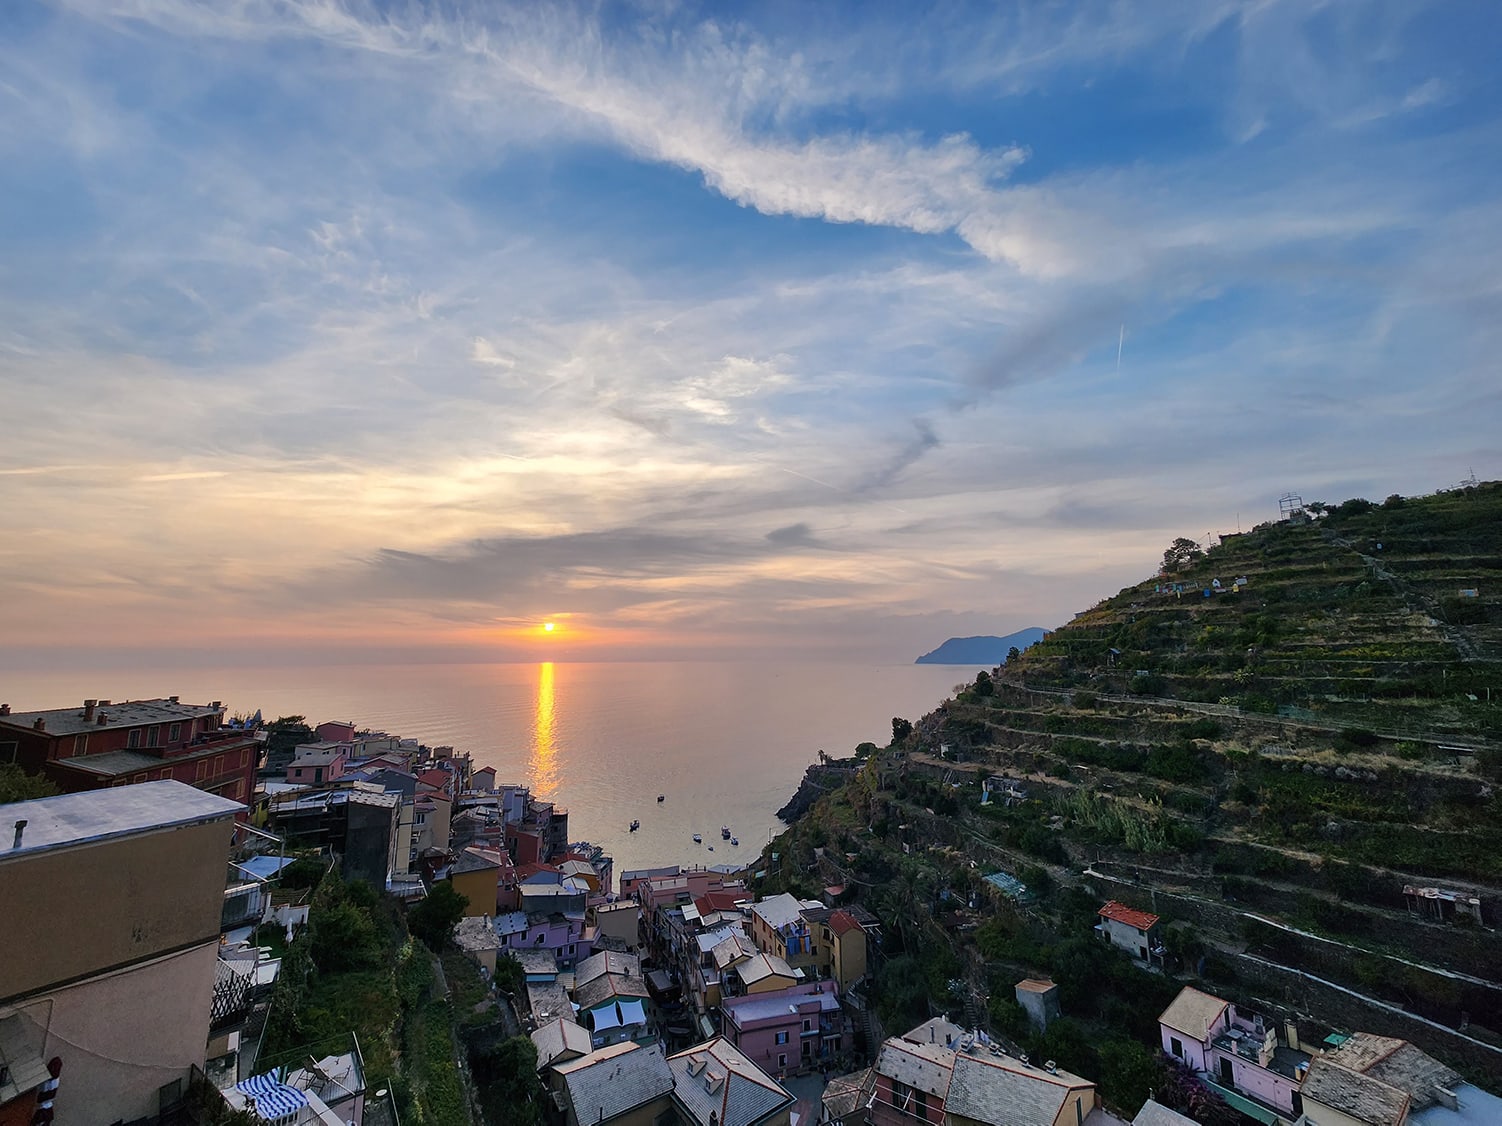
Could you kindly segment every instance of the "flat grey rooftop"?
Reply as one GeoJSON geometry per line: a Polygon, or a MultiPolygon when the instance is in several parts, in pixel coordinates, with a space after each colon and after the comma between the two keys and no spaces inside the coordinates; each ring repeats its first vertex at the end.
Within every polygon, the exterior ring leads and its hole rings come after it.
{"type": "Polygon", "coordinates": [[[0,861],[57,848],[103,841],[156,830],[229,818],[245,809],[244,805],[170,779],[6,804],[0,808],[0,861]],[[26,820],[20,848],[10,848],[16,821],[26,820]]]}
{"type": "Polygon", "coordinates": [[[0,725],[31,730],[38,717],[45,722],[45,735],[63,735],[93,732],[103,727],[107,729],[154,723],[171,723],[218,715],[224,710],[209,706],[180,703],[165,698],[148,700],[115,702],[97,707],[95,717],[86,720],[83,708],[76,707],[12,713],[0,720],[0,725]],[[97,722],[99,713],[106,714],[108,721],[105,726],[97,722]]]}

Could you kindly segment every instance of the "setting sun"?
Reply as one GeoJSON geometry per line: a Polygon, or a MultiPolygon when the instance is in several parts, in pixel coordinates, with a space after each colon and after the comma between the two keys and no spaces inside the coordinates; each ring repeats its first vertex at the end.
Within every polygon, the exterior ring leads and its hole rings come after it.
{"type": "Polygon", "coordinates": [[[556,626],[554,622],[549,621],[543,624],[543,630],[546,632],[555,632],[556,626]]]}

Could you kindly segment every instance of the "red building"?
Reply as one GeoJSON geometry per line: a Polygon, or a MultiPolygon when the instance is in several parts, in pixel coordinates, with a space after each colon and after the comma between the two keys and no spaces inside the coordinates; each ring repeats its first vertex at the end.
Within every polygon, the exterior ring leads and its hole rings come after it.
{"type": "Polygon", "coordinates": [[[84,700],[82,707],[13,713],[8,704],[0,704],[0,762],[16,762],[29,772],[43,774],[68,793],[163,779],[173,779],[232,800],[250,803],[262,745],[255,733],[224,725],[223,704],[193,705],[171,698],[135,701],[84,700]]]}

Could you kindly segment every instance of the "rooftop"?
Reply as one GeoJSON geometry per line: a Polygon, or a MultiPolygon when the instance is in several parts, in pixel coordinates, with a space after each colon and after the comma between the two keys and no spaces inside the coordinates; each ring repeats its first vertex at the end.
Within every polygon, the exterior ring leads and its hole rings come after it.
{"type": "Polygon", "coordinates": [[[554,1060],[566,1054],[570,1059],[590,1054],[593,1048],[590,1032],[571,1019],[560,1017],[542,1025],[530,1035],[537,1050],[537,1065],[540,1070],[550,1065],[554,1060]]]}
{"type": "Polygon", "coordinates": [[[1113,900],[1101,907],[1098,912],[1099,916],[1116,921],[1143,931],[1149,930],[1159,922],[1159,916],[1134,909],[1113,900]]]}
{"type": "Polygon", "coordinates": [[[594,954],[577,965],[575,973],[577,986],[582,986],[604,974],[631,975],[641,977],[641,958],[635,955],[610,951],[602,951],[594,954]]]}
{"type": "Polygon", "coordinates": [[[668,1063],[674,1079],[674,1097],[691,1121],[702,1126],[749,1126],[794,1103],[794,1097],[735,1047],[722,1038],[717,1038],[669,1058],[668,1063]]]}
{"type": "Polygon", "coordinates": [[[874,1068],[877,1074],[940,1097],[947,1093],[955,1055],[953,1051],[936,1045],[916,1044],[890,1038],[882,1043],[874,1068]]]}
{"type": "Polygon", "coordinates": [[[805,905],[790,893],[782,893],[777,895],[763,899],[752,905],[751,911],[776,931],[799,921],[805,905]]]}
{"type": "Polygon", "coordinates": [[[1423,1109],[1437,1102],[1436,1089],[1452,1089],[1461,1082],[1461,1076],[1408,1041],[1359,1032],[1352,1035],[1328,1056],[1331,1061],[1400,1089],[1410,1096],[1413,1110],[1423,1109]]]}
{"type": "Polygon", "coordinates": [[[1131,1126],[1198,1126],[1193,1120],[1149,1098],[1142,1106],[1133,1120],[1131,1126]]]}
{"type": "Polygon", "coordinates": [[[1314,1102],[1342,1113],[1370,1126],[1401,1126],[1410,1101],[1406,1093],[1379,1080],[1341,1066],[1330,1059],[1321,1057],[1312,1061],[1301,1088],[1301,1093],[1306,1104],[1314,1102]]]}
{"type": "Polygon", "coordinates": [[[795,979],[800,975],[784,959],[778,956],[759,953],[734,965],[733,970],[747,986],[774,975],[795,979]]]}
{"type": "Polygon", "coordinates": [[[454,929],[453,941],[461,950],[472,953],[500,949],[501,941],[489,919],[483,916],[463,917],[454,929]]]}
{"type": "Polygon", "coordinates": [[[1216,1025],[1228,1006],[1228,1002],[1186,985],[1159,1018],[1160,1023],[1194,1038],[1197,1042],[1204,1043],[1210,1039],[1210,1029],[1216,1025]]]}
{"type": "Polygon", "coordinates": [[[221,715],[224,709],[207,705],[183,704],[169,698],[98,704],[92,717],[86,718],[85,708],[77,707],[12,713],[0,718],[0,727],[11,727],[32,730],[38,718],[44,722],[44,733],[48,735],[67,735],[96,731],[102,726],[113,728],[136,726],[164,722],[168,723],[221,715]],[[102,713],[108,720],[102,725],[98,719],[102,713]]]}
{"type": "Polygon", "coordinates": [[[89,844],[157,830],[226,819],[246,808],[241,804],[176,781],[164,780],[5,804],[0,826],[13,829],[16,823],[26,821],[19,847],[7,848],[8,841],[0,840],[0,862],[50,849],[89,844]]]}
{"type": "Polygon", "coordinates": [[[792,1019],[800,1007],[819,1013],[840,1011],[840,1004],[832,989],[822,988],[830,983],[825,982],[809,987],[800,987],[722,999],[721,1008],[726,1017],[743,1028],[749,1023],[784,1016],[792,1019]]]}
{"type": "Polygon", "coordinates": [[[649,1103],[673,1090],[674,1077],[659,1046],[646,1047],[629,1041],[602,1049],[590,1055],[558,1066],[555,1070],[562,1079],[577,1118],[582,1121],[595,1122],[607,1121],[649,1103]]]}
{"type": "Polygon", "coordinates": [[[822,1103],[829,1116],[835,1119],[841,1119],[854,1112],[867,1094],[867,1085],[873,1082],[873,1068],[868,1068],[848,1075],[832,1077],[828,1082],[822,1096],[822,1103]]]}
{"type": "Polygon", "coordinates": [[[1052,1126],[1076,1092],[1094,1087],[1088,1080],[1058,1069],[1051,1071],[1026,1064],[1009,1056],[981,1055],[961,1052],[956,1054],[945,1104],[946,1113],[987,1122],[1006,1123],[1010,1126],[1052,1126]]]}

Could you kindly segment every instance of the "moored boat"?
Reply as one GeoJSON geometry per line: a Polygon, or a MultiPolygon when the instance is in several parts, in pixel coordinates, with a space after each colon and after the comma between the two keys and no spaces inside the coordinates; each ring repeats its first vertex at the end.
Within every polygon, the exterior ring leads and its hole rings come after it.
{"type": "Polygon", "coordinates": [[[638,831],[640,823],[638,819],[633,819],[629,827],[629,831],[634,832],[638,831]]]}
{"type": "Polygon", "coordinates": [[[731,839],[731,829],[727,826],[722,826],[721,831],[722,839],[727,840],[731,839]]]}
{"type": "Polygon", "coordinates": [[[694,833],[692,838],[695,843],[702,843],[702,836],[698,833],[694,833]]]}

